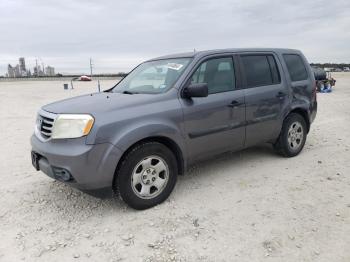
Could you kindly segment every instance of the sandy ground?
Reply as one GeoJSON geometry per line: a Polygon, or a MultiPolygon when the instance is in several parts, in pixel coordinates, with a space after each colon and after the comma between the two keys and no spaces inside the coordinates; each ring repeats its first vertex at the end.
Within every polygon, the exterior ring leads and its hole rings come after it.
{"type": "MultiPolygon", "coordinates": [[[[31,165],[29,139],[33,130],[36,113],[40,106],[52,101],[96,90],[96,83],[77,83],[75,90],[63,91],[63,82],[0,82],[0,247],[0,261],[220,261],[282,261],[286,262],[305,261],[350,261],[350,74],[334,74],[338,81],[334,93],[318,95],[319,111],[302,153],[297,157],[290,159],[283,158],[275,154],[267,144],[238,153],[228,154],[211,161],[197,165],[184,176],[179,178],[177,186],[167,202],[146,211],[133,211],[119,200],[111,199],[101,200],[85,194],[52,180],[40,172],[36,172],[31,165]]],[[[102,88],[110,87],[114,81],[102,81],[102,88]]]]}

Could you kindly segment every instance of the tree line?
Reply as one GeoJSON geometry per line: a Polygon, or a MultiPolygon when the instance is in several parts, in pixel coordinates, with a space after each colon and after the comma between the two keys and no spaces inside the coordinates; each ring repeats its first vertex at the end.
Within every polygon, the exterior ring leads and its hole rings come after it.
{"type": "Polygon", "coordinates": [[[345,67],[350,67],[350,63],[311,63],[310,65],[314,67],[329,68],[343,69],[345,67]]]}

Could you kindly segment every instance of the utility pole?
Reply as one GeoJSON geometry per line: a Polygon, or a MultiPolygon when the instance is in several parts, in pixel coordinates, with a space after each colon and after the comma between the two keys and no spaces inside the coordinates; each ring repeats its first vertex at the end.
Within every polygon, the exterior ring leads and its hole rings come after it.
{"type": "MultiPolygon", "coordinates": [[[[92,71],[93,66],[92,59],[92,58],[90,58],[90,77],[92,81],[92,78],[93,74],[92,71]]],[[[100,82],[98,78],[98,92],[102,91],[101,90],[100,86],[100,82]]]]}
{"type": "Polygon", "coordinates": [[[90,77],[92,80],[92,73],[93,75],[92,71],[93,63],[92,65],[92,60],[90,57],[90,77]]]}
{"type": "Polygon", "coordinates": [[[36,75],[38,78],[38,62],[36,58],[36,75]]]}

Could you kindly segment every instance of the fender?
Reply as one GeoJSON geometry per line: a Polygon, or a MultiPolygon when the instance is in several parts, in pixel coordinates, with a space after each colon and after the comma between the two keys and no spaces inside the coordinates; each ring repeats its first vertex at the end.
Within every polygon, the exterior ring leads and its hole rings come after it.
{"type": "Polygon", "coordinates": [[[162,123],[156,122],[138,123],[134,123],[133,125],[127,126],[115,134],[115,135],[112,139],[111,143],[125,152],[131,146],[139,141],[143,140],[150,137],[164,137],[169,139],[176,143],[184,155],[185,149],[184,139],[181,134],[183,133],[177,127],[169,124],[162,123]]]}
{"type": "Polygon", "coordinates": [[[291,112],[296,112],[302,115],[304,118],[306,122],[308,131],[309,131],[311,122],[311,111],[310,109],[311,105],[307,102],[303,102],[302,100],[298,100],[296,101],[292,101],[295,102],[291,105],[289,110],[285,112],[284,116],[284,120],[291,112]]]}
{"type": "Polygon", "coordinates": [[[170,124],[159,123],[155,122],[142,125],[133,126],[128,128],[122,132],[119,132],[114,138],[112,143],[114,144],[123,151],[123,153],[135,144],[143,140],[152,139],[165,139],[175,145],[177,151],[173,153],[177,155],[179,166],[179,171],[182,175],[187,169],[188,164],[187,161],[187,152],[185,143],[185,139],[181,135],[182,133],[177,127],[170,124]]]}
{"type": "Polygon", "coordinates": [[[112,123],[108,125],[97,128],[97,131],[92,138],[92,135],[87,143],[99,144],[102,143],[108,143],[112,144],[124,153],[128,149],[133,145],[138,142],[145,139],[154,137],[165,138],[171,141],[176,145],[182,156],[184,162],[186,162],[187,156],[186,144],[183,131],[180,124],[176,126],[176,123],[164,118],[153,117],[151,118],[138,118],[133,121],[125,123],[124,121],[112,123]]]}

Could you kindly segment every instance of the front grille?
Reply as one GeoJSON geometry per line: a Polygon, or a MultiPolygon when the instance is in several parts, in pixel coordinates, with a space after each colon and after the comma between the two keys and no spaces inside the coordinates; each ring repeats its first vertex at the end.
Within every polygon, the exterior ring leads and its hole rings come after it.
{"type": "Polygon", "coordinates": [[[52,131],[54,119],[46,117],[39,115],[40,129],[39,129],[41,134],[44,138],[49,139],[51,137],[52,133],[52,131]]]}
{"type": "Polygon", "coordinates": [[[47,140],[51,138],[52,134],[52,131],[56,115],[45,111],[41,110],[38,115],[37,120],[37,130],[38,134],[43,140],[47,140]]]}

